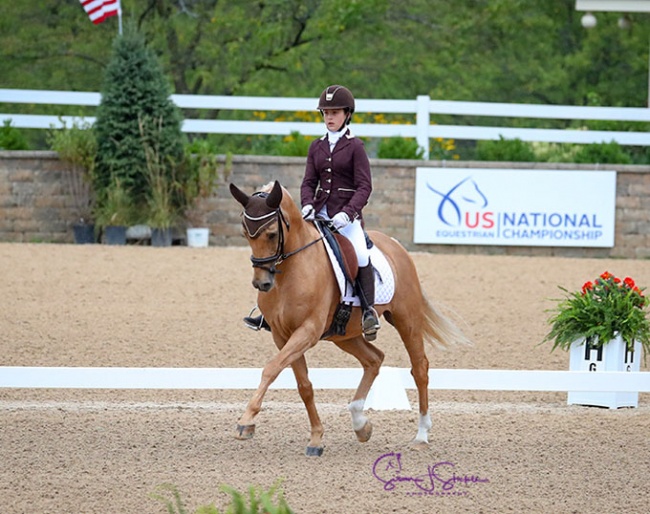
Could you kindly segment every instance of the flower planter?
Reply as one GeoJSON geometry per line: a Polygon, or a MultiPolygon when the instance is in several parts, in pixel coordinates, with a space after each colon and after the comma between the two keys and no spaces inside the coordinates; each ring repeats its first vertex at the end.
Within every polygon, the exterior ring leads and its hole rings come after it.
{"type": "Polygon", "coordinates": [[[126,239],[127,226],[113,226],[109,225],[104,227],[104,243],[110,245],[126,245],[126,239]]]}
{"type": "Polygon", "coordinates": [[[187,246],[190,247],[199,247],[201,248],[208,247],[209,243],[209,228],[188,228],[186,236],[187,246]]]}
{"type": "Polygon", "coordinates": [[[167,228],[163,229],[159,228],[153,228],[151,231],[151,245],[155,247],[168,247],[172,245],[172,232],[171,228],[167,228]]]}
{"type": "MultiPolygon", "coordinates": [[[[570,350],[570,371],[589,371],[593,372],[614,371],[640,371],[640,362],[642,355],[640,342],[635,341],[633,352],[628,351],[622,337],[618,336],[600,348],[596,348],[591,344],[583,339],[572,343],[570,350]]],[[[606,379],[603,379],[604,392],[568,392],[567,403],[581,405],[603,407],[614,409],[622,407],[638,407],[638,392],[606,392],[606,379]]]]}
{"type": "Polygon", "coordinates": [[[76,223],[73,227],[74,240],[76,244],[92,244],[96,242],[95,237],[95,228],[94,224],[76,223]]]}

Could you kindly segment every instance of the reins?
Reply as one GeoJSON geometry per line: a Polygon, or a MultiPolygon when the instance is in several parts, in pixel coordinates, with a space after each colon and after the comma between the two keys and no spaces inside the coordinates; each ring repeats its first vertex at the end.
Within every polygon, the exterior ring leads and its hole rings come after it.
{"type": "MultiPolygon", "coordinates": [[[[285,239],[284,234],[284,225],[288,231],[290,226],[279,206],[278,208],[262,216],[254,217],[247,214],[245,209],[243,213],[244,218],[258,222],[268,218],[272,218],[260,226],[254,233],[251,233],[244,220],[243,224],[251,238],[254,239],[259,236],[263,228],[272,222],[277,221],[279,229],[278,243],[275,254],[268,257],[260,258],[251,256],[250,259],[254,268],[261,268],[267,270],[270,274],[282,273],[277,268],[283,261],[296,254],[306,249],[322,240],[324,236],[318,238],[297,249],[290,252],[284,252],[285,239]],[[275,218],[270,217],[275,216],[275,218]]],[[[263,195],[266,193],[256,193],[254,195],[263,195]]]]}

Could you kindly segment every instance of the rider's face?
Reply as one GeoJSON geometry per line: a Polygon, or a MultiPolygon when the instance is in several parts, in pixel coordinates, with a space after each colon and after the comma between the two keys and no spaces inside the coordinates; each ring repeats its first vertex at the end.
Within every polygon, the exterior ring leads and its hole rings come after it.
{"type": "Polygon", "coordinates": [[[323,109],[323,115],[324,121],[328,130],[333,131],[338,131],[343,125],[345,121],[346,114],[344,109],[323,109]]]}

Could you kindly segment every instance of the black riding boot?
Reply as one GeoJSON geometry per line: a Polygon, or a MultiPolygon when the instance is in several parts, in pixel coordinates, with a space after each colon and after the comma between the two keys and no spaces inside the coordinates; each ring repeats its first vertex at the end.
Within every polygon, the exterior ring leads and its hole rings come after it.
{"type": "Polygon", "coordinates": [[[259,331],[263,329],[270,331],[272,330],[269,325],[261,314],[258,316],[253,317],[252,315],[255,310],[257,310],[257,307],[254,307],[248,317],[243,318],[245,325],[249,328],[253,330],[259,331]]]}
{"type": "Polygon", "coordinates": [[[378,315],[374,308],[375,292],[374,271],[370,262],[367,266],[359,268],[358,272],[357,281],[362,297],[361,299],[363,311],[362,318],[362,327],[364,338],[368,341],[374,341],[377,336],[377,332],[380,327],[378,315]]]}

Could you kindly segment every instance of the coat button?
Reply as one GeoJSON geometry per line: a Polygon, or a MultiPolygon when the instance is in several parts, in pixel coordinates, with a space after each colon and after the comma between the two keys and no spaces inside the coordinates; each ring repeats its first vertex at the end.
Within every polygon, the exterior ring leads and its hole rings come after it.
{"type": "Polygon", "coordinates": [[[331,179],[327,179],[326,182],[331,183],[331,179]]]}
{"type": "Polygon", "coordinates": [[[330,190],[325,190],[326,195],[327,194],[330,194],[330,190]]]}
{"type": "Polygon", "coordinates": [[[328,168],[324,171],[332,173],[330,172],[332,171],[331,168],[328,168]]]}

